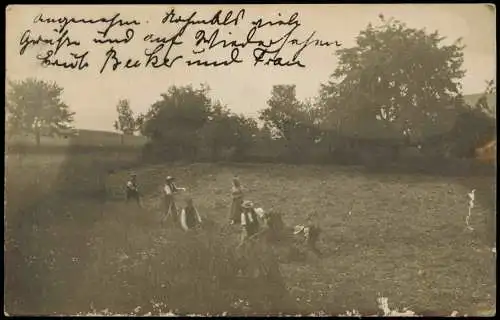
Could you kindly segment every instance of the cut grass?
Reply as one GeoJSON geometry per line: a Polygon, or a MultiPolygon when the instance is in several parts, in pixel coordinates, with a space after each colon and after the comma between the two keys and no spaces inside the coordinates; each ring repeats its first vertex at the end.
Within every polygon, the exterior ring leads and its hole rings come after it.
{"type": "MultiPolygon", "coordinates": [[[[298,305],[294,312],[307,313],[321,311],[335,315],[355,308],[363,314],[379,314],[376,298],[378,294],[389,298],[390,307],[407,307],[419,314],[449,315],[455,310],[462,314],[474,315],[485,309],[495,310],[495,258],[484,236],[489,230],[489,216],[494,215],[492,203],[478,191],[478,200],[472,216],[473,233],[466,230],[467,192],[481,184],[494,184],[493,179],[477,178],[471,180],[400,174],[372,175],[355,168],[275,165],[217,165],[202,164],[187,166],[163,165],[136,169],[146,209],[141,210],[126,206],[117,198],[105,204],[82,200],[48,203],[37,209],[57,212],[56,217],[40,220],[41,231],[24,231],[25,239],[19,239],[20,233],[12,233],[21,248],[22,257],[36,255],[46,260],[51,250],[57,251],[55,271],[42,264],[7,271],[13,276],[24,270],[24,284],[32,279],[37,285],[30,294],[18,288],[14,298],[32,302],[23,306],[15,305],[23,313],[57,312],[66,314],[89,311],[89,301],[93,296],[95,307],[113,310],[130,310],[141,304],[143,309],[158,282],[151,276],[159,271],[161,262],[176,258],[161,250],[174,246],[177,239],[189,240],[184,234],[176,238],[174,230],[162,228],[158,223],[161,208],[160,187],[166,175],[176,176],[179,185],[187,187],[202,215],[220,224],[227,223],[230,184],[234,173],[239,176],[246,190],[245,196],[266,210],[275,209],[283,213],[284,222],[289,226],[304,223],[307,215],[313,213],[323,230],[319,246],[324,253],[322,260],[308,254],[307,260],[294,262],[281,258],[280,270],[289,292],[298,305]],[[133,291],[126,291],[116,283],[116,272],[125,260],[136,264],[121,279],[137,280],[133,291]],[[141,253],[150,250],[163,253],[155,263],[143,262],[141,253]],[[115,305],[97,306],[98,301],[116,301],[115,305]],[[34,274],[44,272],[45,279],[34,280],[34,274]],[[58,282],[59,290],[47,290],[58,282]],[[77,264],[71,260],[76,254],[79,259],[77,264]],[[45,296],[36,296],[45,287],[45,296]],[[64,213],[72,217],[63,219],[64,213]]],[[[108,190],[118,197],[129,172],[123,171],[109,176],[106,182],[108,190]]],[[[221,236],[230,248],[237,237],[234,231],[221,236]]],[[[292,312],[275,306],[272,311],[292,312]]],[[[275,248],[276,256],[281,255],[281,248],[275,248]]],[[[184,251],[191,247],[183,243],[184,251]]]]}

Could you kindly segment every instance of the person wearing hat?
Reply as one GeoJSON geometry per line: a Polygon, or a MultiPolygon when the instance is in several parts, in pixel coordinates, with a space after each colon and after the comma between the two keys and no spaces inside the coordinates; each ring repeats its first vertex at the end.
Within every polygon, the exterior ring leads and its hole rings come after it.
{"type": "Polygon", "coordinates": [[[232,183],[231,193],[232,199],[230,210],[229,218],[230,224],[238,224],[241,222],[241,218],[243,198],[243,193],[239,179],[236,177],[234,177],[232,183]]]}
{"type": "Polygon", "coordinates": [[[255,212],[253,203],[250,201],[244,201],[242,205],[243,212],[241,214],[241,223],[243,231],[242,238],[242,242],[256,234],[259,230],[260,225],[257,214],[255,212]]]}
{"type": "Polygon", "coordinates": [[[321,256],[321,252],[316,246],[321,230],[316,224],[312,222],[312,218],[308,217],[306,225],[299,225],[295,226],[294,231],[294,235],[298,235],[302,236],[305,241],[306,246],[315,254],[318,256],[321,256]]]}
{"type": "Polygon", "coordinates": [[[176,219],[177,217],[177,209],[175,203],[174,195],[179,191],[184,191],[187,189],[183,188],[177,187],[174,181],[175,179],[171,176],[167,176],[165,185],[163,189],[164,193],[165,205],[165,215],[162,221],[169,218],[176,219]]]}
{"type": "Polygon", "coordinates": [[[198,212],[198,211],[194,205],[193,200],[192,198],[188,197],[186,200],[186,204],[184,208],[182,210],[180,216],[181,223],[181,227],[186,231],[194,229],[202,224],[202,220],[198,212]]]}
{"type": "Polygon", "coordinates": [[[140,207],[140,197],[138,189],[137,181],[137,177],[135,173],[130,173],[130,178],[127,182],[125,187],[126,191],[126,201],[128,202],[133,199],[140,207]]]}

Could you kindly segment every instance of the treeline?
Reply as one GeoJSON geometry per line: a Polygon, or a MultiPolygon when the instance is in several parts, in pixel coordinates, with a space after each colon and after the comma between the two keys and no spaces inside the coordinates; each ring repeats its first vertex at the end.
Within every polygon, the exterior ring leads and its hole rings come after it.
{"type": "Polygon", "coordinates": [[[424,29],[414,29],[395,19],[386,20],[381,14],[378,26],[370,24],[356,37],[356,45],[336,52],[338,61],[330,80],[319,88],[318,96],[303,102],[296,98],[295,85],[277,85],[273,87],[266,107],[260,110],[259,125],[256,120],[233,114],[219,102],[213,102],[208,97],[208,88],[172,87],[136,122],[142,133],[151,139],[144,153],[149,157],[164,160],[231,160],[295,162],[305,163],[312,162],[371,163],[375,165],[401,161],[405,158],[443,159],[448,158],[472,158],[476,149],[496,137],[496,122],[491,115],[486,96],[497,91],[493,81],[488,82],[483,95],[473,107],[466,104],[461,93],[461,80],[466,72],[462,69],[464,48],[460,39],[448,45],[442,43],[443,38],[437,32],[429,33],[424,29]]]}
{"type": "Polygon", "coordinates": [[[446,158],[469,158],[474,156],[474,150],[494,136],[496,122],[477,108],[470,108],[465,105],[458,105],[444,115],[449,117],[441,127],[419,139],[383,126],[372,128],[343,125],[340,121],[337,125],[330,124],[329,114],[324,112],[321,103],[301,102],[295,97],[295,85],[278,85],[273,87],[268,107],[260,112],[260,126],[257,120],[233,113],[218,102],[212,102],[208,97],[209,91],[208,87],[195,88],[191,86],[181,87],[172,87],[150,109],[146,114],[140,116],[142,123],[139,130],[150,139],[143,151],[144,156],[150,161],[234,161],[257,162],[360,164],[379,165],[417,159],[421,163],[423,157],[433,161],[446,158]]]}
{"type": "MultiPolygon", "coordinates": [[[[475,149],[496,138],[496,123],[486,96],[497,93],[494,81],[488,81],[483,96],[472,106],[466,104],[461,93],[461,80],[465,74],[463,68],[463,46],[459,40],[449,45],[442,44],[443,38],[437,32],[429,33],[422,29],[414,29],[395,19],[386,20],[381,14],[378,26],[370,24],[360,32],[353,47],[336,51],[338,61],[329,81],[321,86],[316,97],[303,101],[297,99],[295,85],[277,85],[272,88],[267,104],[262,108],[257,120],[233,112],[221,102],[210,99],[208,86],[170,87],[144,114],[134,115],[128,100],[120,100],[116,108],[118,116],[113,126],[125,137],[139,132],[149,139],[143,150],[144,159],[150,161],[269,161],[273,162],[367,164],[374,166],[407,161],[436,163],[440,159],[473,158],[475,149]]],[[[42,135],[70,135],[74,114],[60,99],[62,89],[58,84],[29,79],[21,82],[12,82],[6,98],[7,132],[27,132],[32,134],[39,146],[42,135]]]]}

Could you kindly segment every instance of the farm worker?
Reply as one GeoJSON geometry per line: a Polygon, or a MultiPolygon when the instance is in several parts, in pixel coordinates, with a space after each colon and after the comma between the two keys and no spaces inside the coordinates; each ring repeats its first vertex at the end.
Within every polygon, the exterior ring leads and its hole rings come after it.
{"type": "Polygon", "coordinates": [[[295,226],[294,230],[294,234],[303,236],[307,246],[312,252],[319,256],[322,254],[316,246],[321,231],[319,227],[318,228],[315,224],[309,223],[305,226],[303,225],[299,225],[295,226]]]}
{"type": "Polygon", "coordinates": [[[174,194],[178,192],[179,191],[184,191],[187,189],[183,188],[177,187],[175,183],[174,182],[174,178],[170,176],[166,176],[166,181],[163,191],[164,189],[165,209],[165,218],[169,219],[169,217],[175,220],[177,217],[177,209],[175,203],[174,194]]]}
{"type": "Polygon", "coordinates": [[[316,247],[317,241],[319,240],[319,236],[321,232],[320,228],[314,224],[311,224],[307,227],[306,238],[307,245],[312,252],[319,256],[321,255],[321,254],[320,250],[316,247]]]}
{"type": "Polygon", "coordinates": [[[186,231],[194,229],[200,225],[201,225],[202,221],[202,220],[198,212],[193,203],[193,199],[191,198],[187,198],[185,207],[182,209],[180,217],[181,223],[181,227],[186,231]]]}
{"type": "Polygon", "coordinates": [[[266,212],[263,214],[263,218],[265,222],[268,232],[268,240],[270,241],[274,241],[278,239],[280,235],[284,228],[284,225],[281,214],[277,212],[275,212],[269,211],[271,212],[266,212]]]}
{"type": "Polygon", "coordinates": [[[243,198],[243,194],[240,181],[237,177],[234,177],[232,182],[232,186],[231,191],[232,201],[230,209],[230,214],[229,221],[230,219],[230,224],[238,224],[241,222],[241,218],[243,198]]]}
{"type": "Polygon", "coordinates": [[[130,202],[128,201],[134,199],[139,206],[140,206],[140,197],[138,189],[137,181],[136,177],[137,178],[135,173],[132,173],[129,180],[127,181],[126,186],[126,202],[130,202]]]}
{"type": "Polygon", "coordinates": [[[256,234],[259,230],[260,224],[258,220],[258,217],[254,209],[253,203],[250,201],[244,201],[242,205],[243,211],[241,214],[241,224],[243,228],[242,233],[242,242],[256,234]]]}

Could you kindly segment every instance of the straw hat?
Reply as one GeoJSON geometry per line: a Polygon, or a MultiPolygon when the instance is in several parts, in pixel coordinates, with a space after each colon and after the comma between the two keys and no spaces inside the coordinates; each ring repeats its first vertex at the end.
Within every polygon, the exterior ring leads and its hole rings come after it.
{"type": "Polygon", "coordinates": [[[299,234],[304,231],[305,227],[306,226],[300,225],[296,225],[294,228],[294,233],[295,235],[299,234]]]}
{"type": "Polygon", "coordinates": [[[252,202],[247,200],[248,201],[244,201],[242,205],[242,207],[247,209],[252,208],[253,208],[253,204],[252,202]]]}
{"type": "Polygon", "coordinates": [[[166,181],[171,181],[175,179],[171,176],[167,176],[166,179],[166,181]]]}

